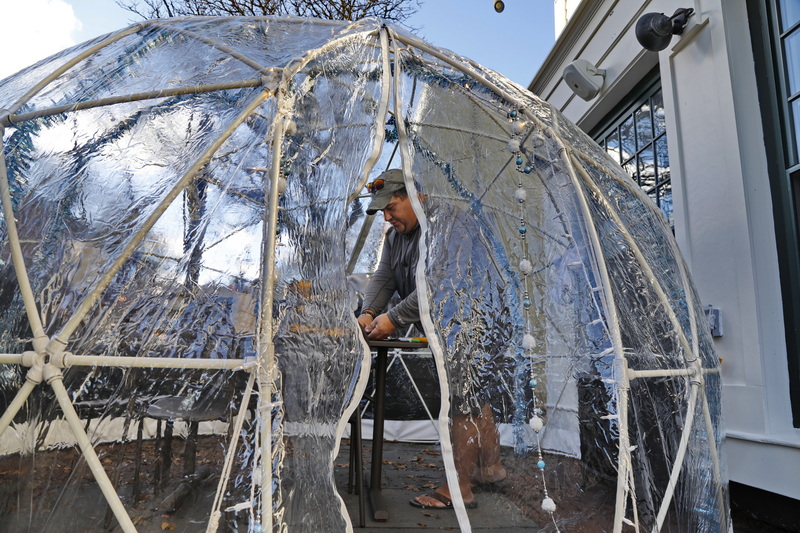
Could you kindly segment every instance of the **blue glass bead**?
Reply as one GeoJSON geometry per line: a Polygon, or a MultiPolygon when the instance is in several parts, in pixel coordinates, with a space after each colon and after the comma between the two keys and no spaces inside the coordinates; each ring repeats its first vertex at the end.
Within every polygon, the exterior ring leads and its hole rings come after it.
{"type": "Polygon", "coordinates": [[[522,157],[518,156],[516,159],[516,165],[522,165],[524,161],[522,157]]]}
{"type": "Polygon", "coordinates": [[[525,166],[523,170],[524,173],[526,174],[530,174],[532,171],[532,167],[528,166],[525,166]]]}
{"type": "Polygon", "coordinates": [[[538,383],[536,379],[531,379],[529,382],[530,387],[534,388],[535,387],[536,387],[538,383]]]}
{"type": "Polygon", "coordinates": [[[518,117],[517,116],[517,111],[515,110],[513,110],[509,112],[509,117],[514,118],[518,117]]]}
{"type": "Polygon", "coordinates": [[[541,460],[539,462],[538,460],[537,467],[540,469],[544,469],[545,467],[545,462],[541,460]]]}
{"type": "Polygon", "coordinates": [[[525,235],[527,232],[527,228],[523,225],[522,224],[519,228],[519,232],[521,235],[525,235]]]}
{"type": "Polygon", "coordinates": [[[527,299],[526,298],[523,302],[523,306],[527,309],[531,307],[532,305],[532,304],[531,300],[527,299]]]}

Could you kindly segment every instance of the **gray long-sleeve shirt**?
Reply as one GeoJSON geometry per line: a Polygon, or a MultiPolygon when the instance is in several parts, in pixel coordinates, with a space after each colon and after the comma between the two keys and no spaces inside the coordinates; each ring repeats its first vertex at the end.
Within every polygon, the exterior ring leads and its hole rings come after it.
{"type": "Polygon", "coordinates": [[[376,313],[382,312],[396,291],[402,300],[388,312],[388,317],[396,327],[403,327],[420,321],[420,316],[417,296],[415,275],[419,254],[418,243],[421,233],[419,224],[413,231],[407,234],[398,233],[393,227],[387,234],[380,262],[368,285],[363,304],[363,309],[369,309],[376,313]]]}

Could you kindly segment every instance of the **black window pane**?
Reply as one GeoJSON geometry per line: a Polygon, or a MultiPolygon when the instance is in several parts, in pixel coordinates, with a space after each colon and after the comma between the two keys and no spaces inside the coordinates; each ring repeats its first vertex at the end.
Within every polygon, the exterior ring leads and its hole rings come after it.
{"type": "Polygon", "coordinates": [[[653,136],[653,128],[650,111],[650,107],[649,103],[646,103],[635,112],[635,117],[637,141],[637,147],[640,149],[652,142],[653,136]]]}
{"type": "Polygon", "coordinates": [[[658,202],[657,189],[653,188],[654,189],[645,189],[645,193],[646,192],[648,197],[652,200],[654,204],[657,204],[658,202]]]}
{"type": "Polygon", "coordinates": [[[656,167],[658,183],[660,184],[670,180],[671,176],[670,171],[669,155],[667,145],[667,141],[666,136],[662,136],[657,139],[655,144],[656,150],[656,167]]]}
{"type": "Polygon", "coordinates": [[[618,133],[615,131],[607,136],[605,140],[606,147],[606,151],[612,156],[617,163],[621,162],[620,146],[618,133]]]}
{"type": "Polygon", "coordinates": [[[636,160],[635,158],[622,164],[624,171],[638,184],[639,182],[637,169],[636,160]]]}
{"type": "Polygon", "coordinates": [[[800,31],[795,31],[784,39],[784,48],[788,88],[789,95],[797,94],[800,84],[800,31]]]}
{"type": "Polygon", "coordinates": [[[673,210],[673,203],[671,183],[667,183],[659,188],[659,204],[660,208],[668,220],[670,227],[674,229],[673,210]]]}
{"type": "Polygon", "coordinates": [[[780,0],[781,22],[781,30],[785,31],[797,22],[800,18],[800,1],[796,0],[780,0]]]}
{"type": "Polygon", "coordinates": [[[654,124],[655,136],[657,137],[666,132],[665,117],[663,98],[663,93],[659,90],[651,97],[651,101],[654,124]]]}
{"type": "Polygon", "coordinates": [[[621,124],[619,132],[620,136],[620,146],[622,161],[632,158],[636,152],[636,144],[633,120],[635,119],[631,116],[621,124]]]}
{"type": "Polygon", "coordinates": [[[645,191],[649,192],[655,189],[655,162],[652,144],[641,152],[638,158],[639,180],[639,184],[645,191]]]}

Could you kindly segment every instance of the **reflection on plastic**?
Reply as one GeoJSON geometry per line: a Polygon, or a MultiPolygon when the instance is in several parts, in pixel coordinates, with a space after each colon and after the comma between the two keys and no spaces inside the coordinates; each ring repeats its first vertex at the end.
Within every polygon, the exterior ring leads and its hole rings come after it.
{"type": "MultiPolygon", "coordinates": [[[[561,530],[589,522],[608,531],[636,522],[641,530],[720,531],[729,527],[719,368],[701,305],[668,226],[656,207],[597,146],[546,103],[495,73],[374,20],[340,23],[270,18],[190,18],[155,21],[69,49],[0,82],[4,167],[0,229],[0,473],[0,531],[93,531],[119,522],[126,531],[161,519],[151,509],[177,509],[164,523],[209,524],[209,531],[342,531],[351,526],[334,483],[333,464],[344,428],[367,387],[370,356],[355,319],[366,277],[379,258],[384,227],[367,216],[365,182],[387,168],[402,168],[421,195],[413,201],[424,231],[417,280],[424,333],[402,332],[402,336],[429,341],[431,356],[424,363],[426,406],[441,406],[442,439],[449,444],[447,421],[452,414],[476,415],[487,404],[500,426],[507,477],[500,491],[531,522],[561,530]],[[63,66],[61,73],[29,94],[29,89],[63,66]],[[100,508],[97,479],[112,510],[100,508]],[[293,126],[283,133],[273,126],[285,119],[293,126]],[[180,496],[200,486],[196,499],[180,496]],[[62,380],[67,396],[55,397],[62,380]]],[[[457,520],[466,529],[470,518],[456,494],[457,520]]],[[[446,451],[449,481],[455,481],[453,455],[446,451]]]]}

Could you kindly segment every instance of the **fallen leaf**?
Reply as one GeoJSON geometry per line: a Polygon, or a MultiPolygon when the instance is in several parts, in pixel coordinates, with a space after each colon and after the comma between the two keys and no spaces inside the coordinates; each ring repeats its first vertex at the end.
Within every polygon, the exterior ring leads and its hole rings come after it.
{"type": "Polygon", "coordinates": [[[175,530],[175,526],[172,523],[168,522],[162,522],[161,527],[162,531],[170,531],[175,530]]]}

